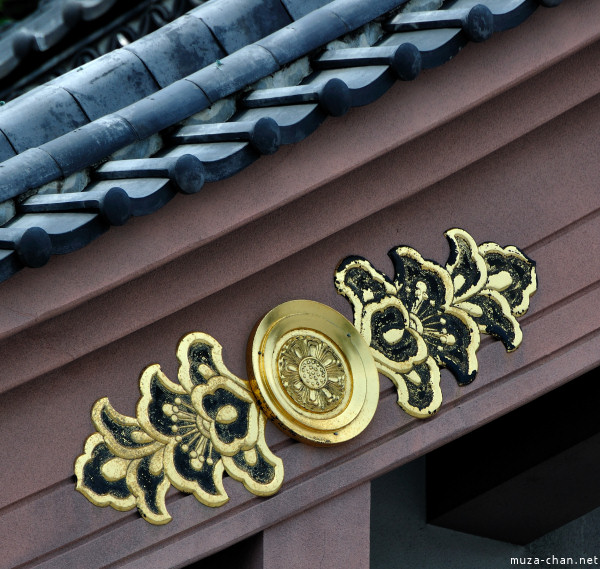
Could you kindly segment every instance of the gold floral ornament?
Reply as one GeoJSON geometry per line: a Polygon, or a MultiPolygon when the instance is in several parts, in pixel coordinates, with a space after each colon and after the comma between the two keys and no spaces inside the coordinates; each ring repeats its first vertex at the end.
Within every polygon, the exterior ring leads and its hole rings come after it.
{"type": "Polygon", "coordinates": [[[328,345],[315,336],[306,334],[292,337],[282,346],[278,362],[279,372],[284,389],[293,400],[305,408],[319,413],[329,411],[338,406],[344,396],[346,385],[346,372],[342,359],[334,350],[333,346],[328,345]]]}
{"type": "Polygon", "coordinates": [[[398,404],[408,413],[416,417],[425,418],[436,412],[441,405],[440,368],[447,367],[462,386],[474,381],[478,367],[476,354],[482,332],[501,340],[508,352],[516,349],[522,341],[522,332],[516,318],[524,315],[529,307],[529,300],[537,288],[535,263],[514,246],[503,248],[495,243],[484,243],[478,247],[472,237],[463,229],[451,229],[445,233],[450,245],[450,256],[445,267],[424,258],[412,248],[401,246],[389,252],[395,271],[393,280],[374,268],[365,258],[354,256],[345,258],[338,266],[335,275],[336,288],[353,306],[354,324],[369,345],[380,372],[391,379],[398,391],[398,404]]]}
{"type": "Polygon", "coordinates": [[[220,344],[204,333],[190,333],[182,339],[176,352],[180,364],[177,383],[170,381],[156,364],[146,367],[140,378],[141,397],[137,406],[136,418],[121,415],[113,409],[107,398],[99,399],[92,409],[92,420],[97,431],[86,440],[84,452],[76,461],[77,490],[98,506],[111,506],[118,510],[128,510],[136,507],[145,519],[154,524],[163,524],[172,520],[165,506],[165,495],[171,484],[181,491],[193,494],[202,503],[209,506],[220,506],[229,500],[222,482],[224,473],[241,482],[251,492],[262,497],[278,492],[283,480],[283,463],[267,447],[264,435],[266,419],[254,400],[248,382],[230,373],[223,363],[220,344]]]}

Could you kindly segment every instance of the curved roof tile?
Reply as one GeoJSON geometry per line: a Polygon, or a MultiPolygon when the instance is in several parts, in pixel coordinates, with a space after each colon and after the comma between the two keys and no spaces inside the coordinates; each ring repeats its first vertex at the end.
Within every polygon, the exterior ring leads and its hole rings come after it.
{"type": "MultiPolygon", "coordinates": [[[[18,122],[11,109],[33,109],[42,94],[67,100],[71,92],[92,122],[79,126],[83,119],[80,111],[49,124],[46,141],[0,163],[0,199],[15,198],[48,182],[89,167],[92,182],[84,192],[19,197],[18,215],[0,230],[0,279],[5,279],[24,265],[38,266],[44,256],[32,256],[31,249],[47,247],[44,234],[49,237],[49,254],[72,252],[90,242],[112,225],[122,224],[131,215],[146,215],[160,208],[179,191],[194,193],[205,183],[232,176],[264,154],[275,152],[280,145],[299,141],[316,129],[328,115],[341,116],[352,106],[367,105],[383,94],[396,79],[413,80],[421,68],[437,66],[451,58],[469,41],[484,41],[492,32],[514,26],[529,16],[539,3],[532,0],[488,1],[483,5],[470,0],[457,0],[446,10],[394,14],[405,0],[377,0],[367,4],[357,0],[336,0],[305,13],[307,4],[286,1],[271,13],[275,0],[255,0],[241,4],[236,0],[211,0],[168,28],[156,32],[156,43],[147,38],[129,48],[127,56],[120,53],[91,63],[78,80],[76,71],[0,110],[0,128],[17,151],[28,146],[26,139],[11,141],[11,137],[24,135],[5,126],[18,122]],[[225,123],[173,127],[185,119],[234,94],[238,109],[225,123]],[[298,85],[266,88],[258,81],[308,54],[312,70],[298,85]],[[95,168],[115,151],[166,129],[162,150],[150,158],[111,160],[95,168]],[[382,36],[368,48],[336,43],[323,52],[324,45],[383,17],[382,36]],[[179,74],[162,68],[178,53],[182,42],[199,57],[201,69],[158,89],[179,74]],[[198,18],[211,29],[207,47],[190,46],[185,40],[191,29],[201,30],[190,18],[198,18]],[[226,29],[227,19],[240,19],[239,7],[246,6],[246,29],[234,40],[226,29]],[[220,49],[234,52],[205,64],[220,49]],[[167,46],[164,58],[152,45],[167,46]],[[105,90],[120,90],[111,101],[105,90]],[[150,62],[140,68],[140,57],[150,62]],[[265,7],[269,9],[269,18],[263,18],[265,7]],[[138,79],[132,86],[127,81],[133,77],[138,79]],[[299,18],[290,26],[291,17],[299,18]]],[[[179,73],[189,72],[189,67],[179,66],[179,73]]],[[[554,0],[539,0],[544,4],[554,4],[554,0]]]]}

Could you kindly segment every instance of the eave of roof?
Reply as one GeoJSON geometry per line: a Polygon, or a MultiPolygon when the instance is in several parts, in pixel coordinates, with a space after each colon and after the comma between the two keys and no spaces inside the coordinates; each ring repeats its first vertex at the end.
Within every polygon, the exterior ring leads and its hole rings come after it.
{"type": "MultiPolygon", "coordinates": [[[[351,107],[372,103],[398,79],[414,79],[421,67],[431,68],[452,58],[469,40],[482,41],[495,31],[515,26],[532,13],[539,3],[533,0],[489,1],[490,9],[472,0],[459,0],[446,10],[389,16],[404,0],[382,0],[366,4],[352,0],[335,0],[308,13],[304,3],[257,0],[243,3],[245,12],[236,14],[241,27],[231,34],[230,22],[237,0],[221,0],[206,3],[182,18],[125,49],[116,51],[24,96],[0,110],[0,130],[6,138],[4,153],[21,152],[0,164],[0,197],[5,200],[17,197],[17,216],[0,229],[0,278],[7,279],[24,265],[41,266],[51,254],[67,253],[84,246],[114,224],[121,224],[131,215],[147,215],[163,205],[179,191],[194,193],[206,182],[228,178],[257,159],[261,152],[272,153],[282,143],[297,142],[315,130],[327,115],[340,116],[351,107]],[[92,167],[122,148],[162,131],[234,94],[238,99],[238,111],[227,123],[187,128],[165,138],[166,147],[151,159],[110,160],[100,167],[92,167]],[[328,43],[388,14],[383,36],[373,47],[320,50],[328,43]],[[314,71],[298,85],[280,88],[248,87],[310,53],[314,71]],[[94,182],[82,192],[22,198],[39,187],[89,168],[94,182]],[[207,65],[181,79],[175,78],[190,72],[190,65],[207,65]],[[32,118],[39,128],[22,128],[32,118]],[[181,63],[167,70],[166,61],[181,63]],[[157,59],[156,44],[162,48],[157,59]],[[48,99],[54,112],[48,113],[48,99]]],[[[558,2],[545,0],[540,3],[550,5],[558,2]]]]}
{"type": "MultiPolygon", "coordinates": [[[[465,157],[476,160],[595,95],[599,86],[588,73],[584,82],[579,70],[596,68],[595,51],[571,59],[568,55],[599,39],[592,3],[582,6],[566,6],[560,14],[565,27],[553,27],[555,40],[542,55],[538,47],[549,31],[542,26],[527,26],[527,34],[511,31],[509,43],[500,40],[486,45],[487,65],[482,67],[475,48],[461,56],[458,76],[454,65],[442,67],[409,85],[397,84],[388,95],[370,106],[369,120],[364,122],[364,111],[353,111],[341,120],[329,122],[310,139],[293,147],[285,147],[267,160],[261,160],[246,171],[242,185],[236,177],[204,187],[204,201],[181,196],[150,217],[137,219],[97,241],[90,249],[54,260],[44,271],[23,272],[5,284],[0,302],[0,335],[4,357],[2,390],[7,390],[62,365],[190,305],[383,208],[416,193],[465,166],[465,157]],[[393,179],[384,157],[381,170],[395,190],[358,196],[348,186],[364,164],[391,154],[394,165],[399,159],[402,173],[393,179]],[[314,230],[307,234],[296,223],[300,211],[315,200],[323,203],[319,219],[309,220],[314,230]],[[543,97],[558,75],[571,86],[560,98],[547,100],[543,97]],[[61,332],[76,324],[81,330],[76,344],[61,332]],[[107,311],[112,314],[109,328],[95,326],[107,311]],[[488,112],[499,107],[503,112],[493,114],[494,136],[490,136],[488,112]],[[246,261],[260,250],[260,264],[246,261]],[[36,338],[42,337],[47,348],[41,353],[36,338]]],[[[537,14],[535,21],[556,21],[555,12],[537,14]]]]}

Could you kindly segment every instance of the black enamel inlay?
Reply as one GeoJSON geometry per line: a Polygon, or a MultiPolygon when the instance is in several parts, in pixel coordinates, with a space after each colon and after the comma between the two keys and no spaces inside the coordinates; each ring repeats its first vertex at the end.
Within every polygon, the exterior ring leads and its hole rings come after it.
{"type": "Polygon", "coordinates": [[[192,405],[190,396],[186,394],[177,394],[173,393],[164,387],[155,375],[151,380],[150,391],[152,398],[148,405],[148,413],[151,424],[160,433],[167,436],[173,436],[172,427],[175,423],[171,420],[170,416],[166,415],[163,410],[163,405],[167,404],[176,405],[175,400],[177,398],[181,399],[180,408],[185,408],[186,404],[191,409],[192,405]]]}
{"type": "Polygon", "coordinates": [[[456,241],[449,239],[451,250],[449,258],[447,262],[447,266],[455,265],[452,271],[454,282],[456,282],[455,276],[460,275],[464,279],[462,285],[454,291],[455,297],[459,297],[465,293],[479,281],[481,275],[474,257],[468,242],[459,236],[455,236],[456,241]]]}
{"type": "Polygon", "coordinates": [[[143,489],[145,502],[149,510],[155,514],[159,515],[161,512],[157,504],[158,490],[160,485],[164,479],[164,475],[162,472],[157,476],[153,475],[149,469],[152,455],[142,459],[137,469],[136,475],[139,486],[143,489]]]}
{"type": "Polygon", "coordinates": [[[437,334],[424,334],[423,337],[428,345],[428,351],[434,358],[439,365],[446,367],[454,374],[459,384],[464,385],[473,381],[476,375],[476,371],[469,372],[469,359],[467,349],[471,343],[472,339],[469,328],[458,318],[450,314],[445,313],[440,315],[445,321],[443,325],[438,318],[436,323],[432,325],[437,334]],[[453,337],[453,343],[443,343],[438,336],[437,333],[453,337]],[[445,328],[446,333],[442,333],[445,328]]]}
{"type": "Polygon", "coordinates": [[[83,485],[99,495],[111,495],[119,499],[126,498],[132,494],[127,487],[125,477],[114,482],[106,480],[101,473],[101,469],[104,464],[115,457],[104,443],[100,443],[94,449],[90,460],[83,466],[83,485]]]}
{"type": "Polygon", "coordinates": [[[249,474],[254,481],[261,484],[268,484],[275,478],[275,468],[264,459],[258,448],[255,448],[257,459],[255,464],[251,465],[247,462],[243,451],[234,455],[233,459],[237,466],[249,474]]]}
{"type": "Polygon", "coordinates": [[[488,265],[488,277],[503,272],[508,272],[512,279],[511,285],[500,293],[506,298],[513,310],[517,306],[522,303],[524,290],[531,284],[532,280],[531,268],[535,266],[535,262],[530,259],[524,260],[518,257],[508,256],[508,257],[498,253],[491,252],[484,255],[485,260],[488,265]]]}
{"type": "Polygon", "coordinates": [[[416,295],[417,283],[421,282],[425,284],[426,289],[427,299],[421,305],[420,309],[415,312],[419,313],[423,310],[432,310],[432,307],[440,306],[444,302],[446,293],[446,287],[443,281],[437,273],[422,269],[421,265],[415,260],[409,257],[392,256],[396,272],[394,283],[398,288],[398,296],[409,311],[413,311],[413,308],[418,300],[416,295]]]}
{"type": "Polygon", "coordinates": [[[404,316],[400,310],[394,306],[390,306],[380,311],[374,312],[371,319],[371,347],[381,353],[390,360],[400,362],[406,361],[417,354],[417,343],[414,337],[407,330],[403,333],[401,339],[396,343],[392,344],[386,341],[384,337],[385,333],[395,329],[404,330],[405,326],[404,316]]]}
{"type": "Polygon", "coordinates": [[[220,455],[213,448],[207,458],[212,459],[212,464],[208,464],[207,460],[204,461],[200,470],[195,469],[191,466],[189,453],[184,452],[178,445],[174,451],[174,465],[178,473],[187,480],[197,482],[203,490],[210,494],[217,495],[218,491],[213,480],[213,474],[216,463],[220,459],[220,455]]]}
{"type": "Polygon", "coordinates": [[[142,448],[148,444],[146,443],[136,443],[132,438],[132,433],[140,431],[139,427],[124,425],[116,421],[107,413],[106,408],[103,408],[101,415],[102,422],[115,439],[117,443],[124,447],[134,449],[142,448]]]}
{"type": "Polygon", "coordinates": [[[191,345],[188,352],[189,370],[190,379],[194,385],[203,384],[207,384],[207,378],[204,377],[199,370],[200,366],[205,365],[215,372],[212,375],[219,373],[212,356],[212,347],[203,343],[196,343],[191,345]]]}
{"type": "Polygon", "coordinates": [[[415,370],[421,378],[421,383],[417,385],[410,381],[405,381],[408,393],[408,404],[420,410],[428,408],[431,404],[434,398],[435,392],[431,383],[430,371],[428,366],[424,363],[419,365],[415,366],[415,370]]]}
{"type": "Polygon", "coordinates": [[[344,281],[345,285],[350,288],[353,292],[360,300],[364,305],[368,302],[375,302],[384,298],[387,294],[384,284],[374,279],[370,273],[364,269],[359,267],[355,267],[347,270],[344,281]]]}
{"type": "Polygon", "coordinates": [[[509,351],[515,349],[514,341],[515,339],[515,331],[513,323],[510,319],[505,316],[499,303],[492,298],[481,295],[476,295],[468,300],[469,302],[478,306],[482,309],[483,313],[482,317],[475,317],[474,320],[480,325],[486,327],[484,332],[502,341],[505,347],[509,351]]]}
{"type": "Polygon", "coordinates": [[[215,422],[215,429],[217,434],[222,441],[229,444],[236,439],[241,439],[245,437],[248,431],[248,419],[250,408],[250,404],[240,399],[231,392],[225,389],[217,389],[214,394],[208,394],[202,399],[202,404],[206,412],[215,422]],[[232,423],[224,424],[216,420],[220,409],[227,405],[233,406],[237,413],[237,417],[232,423]]]}

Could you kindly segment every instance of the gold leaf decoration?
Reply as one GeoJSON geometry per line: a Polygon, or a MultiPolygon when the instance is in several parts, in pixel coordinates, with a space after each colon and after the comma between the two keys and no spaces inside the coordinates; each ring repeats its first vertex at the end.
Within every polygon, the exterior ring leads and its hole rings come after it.
{"type": "Polygon", "coordinates": [[[480,344],[480,334],[485,333],[501,340],[508,352],[516,349],[522,341],[522,332],[516,318],[525,314],[537,286],[535,263],[514,246],[502,247],[495,243],[485,243],[479,246],[465,230],[455,228],[445,232],[450,248],[450,255],[445,267],[424,258],[414,249],[404,246],[396,247],[389,252],[395,271],[393,279],[376,269],[365,258],[354,256],[346,257],[338,266],[335,273],[335,283],[338,293],[346,297],[352,305],[355,325],[370,346],[380,372],[392,380],[398,390],[398,403],[407,413],[420,418],[428,417],[439,409],[442,399],[439,381],[439,368],[446,367],[452,372],[460,385],[467,385],[475,379],[478,368],[476,353],[480,344]]]}
{"type": "Polygon", "coordinates": [[[115,411],[106,397],[97,401],[92,410],[92,420],[97,431],[87,439],[83,453],[76,461],[77,490],[97,506],[110,506],[118,510],[129,510],[137,506],[140,513],[151,524],[164,524],[171,520],[164,500],[170,484],[181,491],[193,494],[202,504],[215,507],[224,504],[228,499],[222,480],[225,473],[244,484],[249,491],[257,495],[266,496],[277,492],[283,481],[283,463],[268,448],[264,437],[265,417],[253,398],[248,382],[233,375],[223,364],[220,345],[210,336],[200,333],[190,333],[178,345],[177,356],[180,362],[179,383],[171,382],[156,364],[146,368],[140,378],[140,397],[135,418],[124,416],[115,411]]]}

